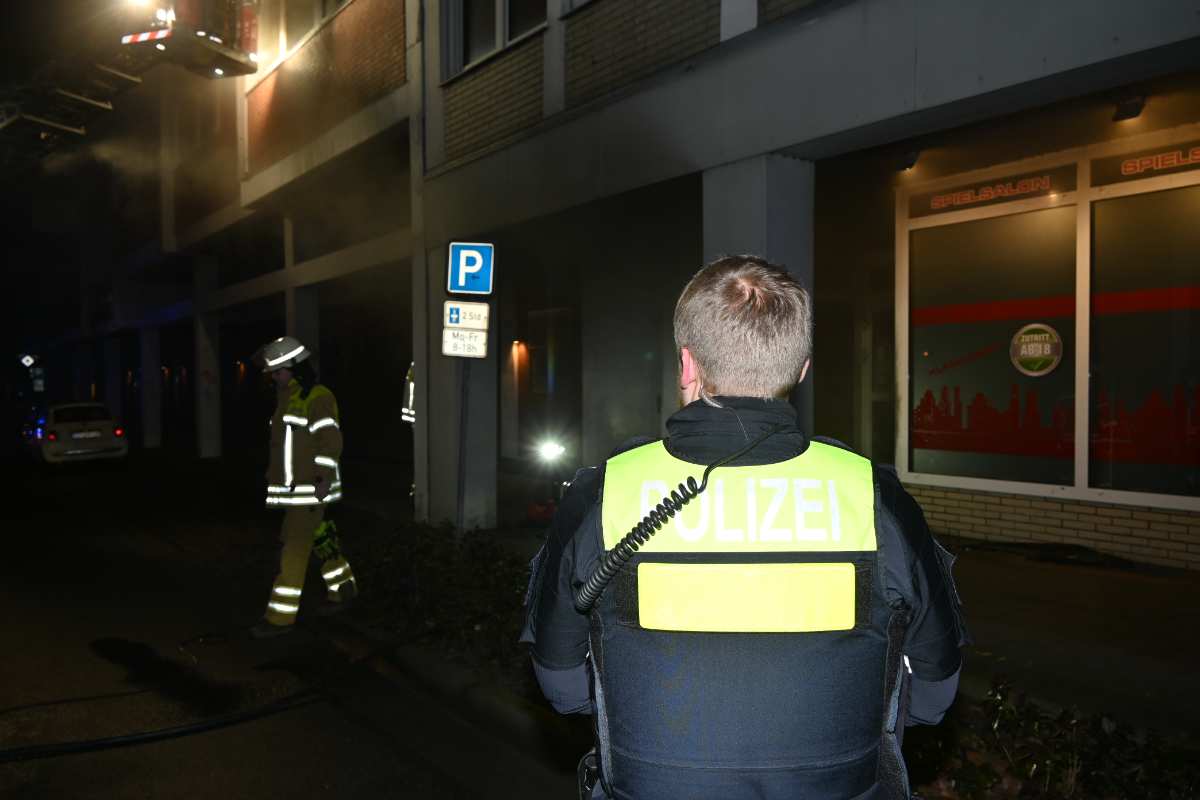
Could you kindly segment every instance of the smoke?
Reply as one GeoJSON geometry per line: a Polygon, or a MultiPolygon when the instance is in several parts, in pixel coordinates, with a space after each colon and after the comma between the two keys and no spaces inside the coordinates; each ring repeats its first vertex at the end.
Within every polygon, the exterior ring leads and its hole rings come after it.
{"type": "Polygon", "coordinates": [[[159,167],[157,148],[151,143],[131,138],[119,139],[108,139],[91,142],[85,146],[56,152],[47,157],[43,164],[43,171],[49,176],[66,176],[84,171],[95,165],[102,165],[109,168],[118,176],[134,179],[145,179],[157,175],[159,167]]]}

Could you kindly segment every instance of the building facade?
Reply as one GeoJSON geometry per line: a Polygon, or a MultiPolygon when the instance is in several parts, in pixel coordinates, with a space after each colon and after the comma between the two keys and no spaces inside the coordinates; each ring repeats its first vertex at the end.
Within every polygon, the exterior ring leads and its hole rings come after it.
{"type": "MultiPolygon", "coordinates": [[[[318,342],[323,368],[380,416],[364,433],[383,443],[362,460],[413,484],[417,518],[470,529],[517,521],[557,472],[536,465],[538,443],[559,442],[571,463],[595,463],[630,435],[656,435],[677,404],[670,312],[683,281],[718,253],[755,252],[784,264],[815,292],[817,345],[811,376],[793,398],[806,425],[897,469],[939,532],[996,540],[1078,544],[1143,562],[1200,569],[1200,240],[1200,11],[1194,3],[967,3],[900,0],[344,0],[261,2],[257,74],[161,96],[162,234],[157,257],[189,275],[178,296],[142,303],[141,362],[155,364],[157,320],[173,315],[190,327],[196,451],[208,457],[228,449],[240,349],[221,345],[280,330],[318,342]],[[466,360],[440,354],[449,242],[493,242],[497,259],[487,358],[466,360]],[[416,425],[399,424],[404,373],[414,363],[416,425]]],[[[152,372],[143,368],[142,408],[160,408],[152,372]]]]}

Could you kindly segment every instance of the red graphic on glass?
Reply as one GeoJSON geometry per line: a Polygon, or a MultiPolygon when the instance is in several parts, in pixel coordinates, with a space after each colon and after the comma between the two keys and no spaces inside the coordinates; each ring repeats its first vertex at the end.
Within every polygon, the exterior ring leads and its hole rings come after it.
{"type": "MultiPolygon", "coordinates": [[[[996,409],[985,395],[978,392],[966,408],[961,401],[961,387],[941,386],[939,400],[931,389],[926,391],[912,413],[912,444],[914,448],[1069,459],[1073,457],[1074,401],[1067,398],[1054,404],[1049,425],[1043,424],[1038,392],[1028,390],[1022,409],[1019,386],[1012,384],[1007,409],[996,409]]],[[[1177,384],[1168,403],[1161,392],[1153,390],[1139,408],[1130,410],[1122,403],[1113,404],[1105,390],[1099,390],[1090,426],[1091,458],[1103,461],[1200,466],[1200,385],[1195,388],[1190,405],[1185,387],[1177,384]]]]}

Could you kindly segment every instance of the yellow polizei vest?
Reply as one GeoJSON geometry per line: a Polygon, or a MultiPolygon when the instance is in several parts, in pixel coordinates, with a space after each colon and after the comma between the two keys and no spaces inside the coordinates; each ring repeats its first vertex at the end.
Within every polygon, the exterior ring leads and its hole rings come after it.
{"type": "MultiPolygon", "coordinates": [[[[853,629],[856,618],[856,563],[876,551],[873,474],[869,461],[840,448],[813,442],[803,454],[787,461],[768,465],[718,468],[711,473],[707,487],[640,548],[636,568],[637,601],[640,627],[658,630],[726,632],[810,632],[853,629]]],[[[699,479],[704,467],[674,458],[660,441],[617,455],[606,464],[602,517],[605,549],[611,549],[633,526],[689,475],[699,479]]]]}

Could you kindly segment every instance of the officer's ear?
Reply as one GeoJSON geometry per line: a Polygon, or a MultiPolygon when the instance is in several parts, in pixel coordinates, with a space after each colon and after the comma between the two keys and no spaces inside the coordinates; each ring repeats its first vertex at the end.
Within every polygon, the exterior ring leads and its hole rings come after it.
{"type": "Polygon", "coordinates": [[[679,380],[681,389],[686,389],[690,385],[699,381],[699,373],[698,366],[690,350],[686,347],[680,348],[680,376],[679,380]]]}
{"type": "Polygon", "coordinates": [[[682,347],[680,351],[680,369],[679,384],[681,405],[687,405],[699,398],[702,385],[702,379],[697,362],[688,348],[682,347]]]}

